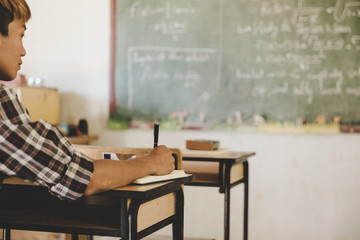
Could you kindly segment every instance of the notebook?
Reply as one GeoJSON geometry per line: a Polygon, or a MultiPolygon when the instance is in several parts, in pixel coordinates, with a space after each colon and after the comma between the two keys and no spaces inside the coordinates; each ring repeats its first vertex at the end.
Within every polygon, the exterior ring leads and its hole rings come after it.
{"type": "Polygon", "coordinates": [[[138,179],[131,183],[134,184],[147,184],[151,183],[167,181],[185,177],[190,176],[190,174],[186,174],[184,170],[174,170],[174,171],[168,174],[164,175],[149,175],[138,179]]]}

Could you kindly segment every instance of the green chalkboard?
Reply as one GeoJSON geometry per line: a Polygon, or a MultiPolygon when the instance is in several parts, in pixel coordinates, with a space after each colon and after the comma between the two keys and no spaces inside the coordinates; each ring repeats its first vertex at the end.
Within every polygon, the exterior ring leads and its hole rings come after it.
{"type": "Polygon", "coordinates": [[[266,116],[268,120],[293,120],[302,117],[311,121],[316,115],[323,114],[330,118],[337,115],[342,116],[344,122],[353,122],[360,121],[360,1],[335,0],[149,0],[116,0],[116,56],[114,93],[116,97],[116,110],[111,116],[150,120],[167,118],[171,112],[185,111],[191,121],[196,121],[199,117],[211,121],[221,121],[241,115],[243,119],[250,118],[256,114],[266,116]]]}

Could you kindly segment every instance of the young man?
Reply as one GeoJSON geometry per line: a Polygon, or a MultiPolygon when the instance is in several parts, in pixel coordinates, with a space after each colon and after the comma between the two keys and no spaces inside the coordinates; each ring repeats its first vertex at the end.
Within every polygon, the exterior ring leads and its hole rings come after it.
{"type": "MultiPolygon", "coordinates": [[[[52,194],[62,199],[74,200],[84,195],[88,195],[126,185],[136,179],[149,174],[163,175],[171,172],[174,168],[174,160],[169,149],[164,146],[157,147],[144,156],[125,161],[101,160],[93,160],[76,151],[69,141],[52,125],[42,120],[36,122],[32,122],[27,111],[21,104],[12,90],[0,83],[0,183],[7,177],[14,176],[46,186],[52,194]]],[[[0,0],[0,80],[10,81],[15,78],[22,63],[21,59],[26,53],[22,41],[26,28],[25,23],[31,18],[31,12],[25,0],[0,0]]]]}

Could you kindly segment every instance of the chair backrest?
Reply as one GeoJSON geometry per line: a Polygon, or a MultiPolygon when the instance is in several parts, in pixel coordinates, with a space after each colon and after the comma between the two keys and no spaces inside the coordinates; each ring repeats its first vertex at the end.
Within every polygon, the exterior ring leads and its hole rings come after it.
{"type": "MultiPolygon", "coordinates": [[[[110,153],[114,153],[118,156],[120,160],[123,160],[127,159],[133,155],[140,156],[144,155],[149,152],[152,148],[130,148],[108,147],[98,146],[84,145],[74,145],[74,146],[76,150],[81,152],[87,156],[93,159],[101,159],[104,157],[102,156],[104,152],[110,153]]],[[[176,161],[176,169],[183,169],[182,162],[182,154],[180,149],[176,148],[170,148],[176,161]]]]}

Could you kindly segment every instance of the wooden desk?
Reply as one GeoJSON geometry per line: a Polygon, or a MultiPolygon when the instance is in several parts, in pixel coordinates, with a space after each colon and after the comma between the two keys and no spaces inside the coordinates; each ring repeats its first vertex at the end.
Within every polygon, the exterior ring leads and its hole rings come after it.
{"type": "Polygon", "coordinates": [[[219,192],[224,194],[224,239],[229,240],[230,226],[230,191],[232,187],[244,182],[244,228],[243,239],[247,240],[248,234],[248,202],[249,180],[249,168],[247,159],[256,154],[253,152],[230,152],[219,155],[209,154],[203,153],[205,154],[195,154],[184,150],[183,155],[183,167],[186,172],[195,175],[195,180],[185,185],[202,186],[219,187],[219,192]]]}
{"type": "Polygon", "coordinates": [[[140,239],[156,231],[169,224],[173,224],[173,239],[183,239],[183,192],[181,185],[189,182],[194,177],[189,177],[173,181],[141,186],[132,185],[116,189],[89,197],[85,197],[79,200],[70,202],[58,200],[50,195],[45,187],[30,184],[14,178],[6,179],[0,192],[0,228],[3,228],[4,240],[10,240],[10,229],[30,230],[39,231],[69,233],[73,235],[71,239],[78,239],[77,234],[121,237],[121,239],[140,239]]]}
{"type": "Polygon", "coordinates": [[[69,141],[73,144],[83,144],[87,145],[91,143],[93,141],[95,141],[99,139],[100,138],[96,135],[82,135],[84,136],[72,137],[68,137],[69,141]]]}
{"type": "MultiPolygon", "coordinates": [[[[36,185],[14,178],[5,179],[0,192],[0,228],[3,228],[3,240],[10,240],[10,229],[67,233],[72,234],[72,239],[77,240],[79,234],[85,235],[114,236],[123,239],[138,240],[170,224],[173,226],[173,239],[178,240],[183,239],[183,211],[184,206],[182,185],[189,182],[193,179],[192,175],[188,177],[171,181],[146,185],[130,185],[80,199],[76,201],[63,201],[51,196],[46,187],[36,185]]],[[[123,154],[132,153],[139,155],[148,151],[147,149],[132,149],[110,148],[78,145],[76,148],[91,157],[96,158],[104,151],[110,151],[123,154]]],[[[181,152],[174,149],[174,152],[180,153],[177,167],[181,166],[181,152]]]]}

